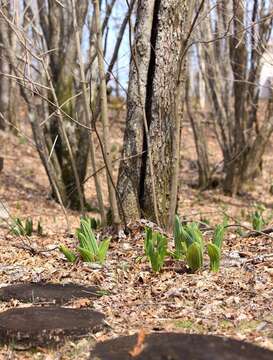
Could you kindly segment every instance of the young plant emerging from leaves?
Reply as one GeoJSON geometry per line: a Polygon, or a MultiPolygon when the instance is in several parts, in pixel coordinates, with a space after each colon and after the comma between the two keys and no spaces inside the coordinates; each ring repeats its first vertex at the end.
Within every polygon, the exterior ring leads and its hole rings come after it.
{"type": "Polygon", "coordinates": [[[226,225],[226,221],[222,224],[218,224],[215,229],[213,237],[212,243],[208,243],[207,247],[210,260],[210,267],[211,271],[215,272],[219,272],[220,265],[221,251],[224,237],[226,225]]]}
{"type": "Polygon", "coordinates": [[[174,257],[177,259],[185,258],[189,267],[192,271],[196,271],[200,269],[203,265],[203,256],[204,248],[203,237],[201,232],[197,223],[193,222],[187,224],[183,226],[180,221],[179,217],[176,214],[174,225],[174,236],[175,248],[174,257]]]}
{"type": "Polygon", "coordinates": [[[91,228],[91,229],[98,230],[98,229],[101,225],[100,220],[95,218],[86,216],[83,216],[79,219],[84,220],[85,220],[91,228]]]}
{"type": "Polygon", "coordinates": [[[155,232],[150,228],[146,228],[146,234],[144,243],[145,253],[151,264],[152,270],[155,272],[159,272],[162,268],[164,264],[165,258],[167,255],[167,238],[163,235],[157,232],[155,232]]]}
{"type": "MultiPolygon", "coordinates": [[[[174,257],[177,259],[185,259],[190,270],[194,272],[202,268],[203,264],[204,245],[203,236],[201,232],[197,223],[193,222],[182,225],[178,216],[176,214],[174,225],[174,231],[173,231],[175,247],[174,257]]],[[[216,226],[213,237],[212,243],[208,243],[207,247],[208,253],[210,260],[210,267],[211,271],[217,272],[220,266],[221,250],[223,242],[226,225],[226,222],[223,223],[216,226]]]]}
{"type": "MultiPolygon", "coordinates": [[[[80,223],[80,227],[76,231],[76,236],[79,241],[79,245],[77,249],[80,255],[84,262],[97,262],[104,263],[110,243],[110,239],[105,239],[99,242],[96,238],[94,233],[92,229],[94,222],[90,221],[90,219],[85,217],[86,218],[81,218],[80,223]]],[[[66,246],[62,245],[58,248],[65,256],[69,262],[75,262],[77,258],[77,254],[66,247],[66,246]]]]}
{"type": "Polygon", "coordinates": [[[251,215],[252,225],[253,229],[257,231],[262,231],[263,228],[265,224],[265,222],[263,218],[262,211],[257,210],[251,215]]]}
{"type": "MultiPolygon", "coordinates": [[[[25,225],[23,222],[20,218],[16,218],[12,226],[11,231],[14,235],[19,236],[32,236],[32,235],[34,231],[33,222],[32,218],[27,218],[25,221],[25,225]]],[[[37,235],[42,236],[43,232],[43,229],[40,220],[38,222],[36,233],[37,231],[37,235]]]]}

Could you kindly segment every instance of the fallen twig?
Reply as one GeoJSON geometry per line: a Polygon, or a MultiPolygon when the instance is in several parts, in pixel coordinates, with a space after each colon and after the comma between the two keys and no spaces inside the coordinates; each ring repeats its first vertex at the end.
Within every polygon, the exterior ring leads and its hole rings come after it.
{"type": "Polygon", "coordinates": [[[271,259],[271,257],[273,261],[273,253],[271,253],[269,254],[259,255],[249,259],[244,262],[244,264],[249,263],[259,263],[267,261],[271,259]]]}
{"type": "Polygon", "coordinates": [[[12,244],[12,246],[17,248],[20,249],[27,251],[32,255],[38,255],[42,253],[51,252],[56,250],[60,247],[57,246],[53,248],[49,249],[38,250],[32,246],[25,244],[12,244]]]}
{"type": "Polygon", "coordinates": [[[257,237],[263,235],[267,235],[271,233],[273,233],[273,227],[269,227],[271,228],[267,228],[260,231],[253,230],[248,233],[243,235],[244,238],[253,237],[257,237]]]}

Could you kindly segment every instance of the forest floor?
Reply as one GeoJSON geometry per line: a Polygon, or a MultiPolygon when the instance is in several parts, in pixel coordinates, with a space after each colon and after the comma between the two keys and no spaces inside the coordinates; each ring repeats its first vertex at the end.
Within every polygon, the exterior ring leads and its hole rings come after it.
{"type": "MultiPolygon", "coordinates": [[[[127,334],[133,334],[142,329],[146,331],[171,331],[187,333],[215,334],[244,340],[273,350],[273,236],[244,237],[236,231],[236,227],[230,227],[225,237],[221,269],[217,274],[208,271],[208,262],[206,258],[204,270],[194,274],[177,271],[178,264],[174,267],[169,266],[159,274],[153,274],[144,256],[143,245],[144,222],[130,224],[132,231],[131,235],[111,243],[111,247],[105,265],[95,266],[85,263],[71,264],[66,262],[56,247],[63,244],[74,247],[76,243],[75,238],[68,236],[66,222],[60,207],[49,197],[49,185],[36,151],[24,136],[4,135],[4,169],[0,174],[0,198],[8,208],[12,217],[32,217],[36,225],[40,218],[45,235],[31,237],[32,246],[45,252],[33,255],[23,248],[22,239],[13,236],[4,220],[0,224],[0,286],[25,282],[51,282],[63,284],[73,282],[78,284],[97,285],[108,293],[96,300],[71,303],[72,307],[90,307],[104,313],[110,328],[75,343],[70,341],[56,349],[40,348],[35,351],[17,351],[14,347],[0,347],[0,359],[87,359],[90,347],[94,346],[95,342],[127,334]]],[[[222,221],[225,215],[229,215],[229,225],[238,222],[247,227],[251,227],[251,215],[259,205],[265,207],[263,214],[267,221],[266,227],[273,226],[273,197],[269,191],[273,178],[273,151],[272,143],[267,150],[263,166],[263,174],[253,183],[249,185],[241,196],[231,198],[223,195],[220,188],[201,192],[192,186],[197,178],[194,146],[190,129],[183,129],[183,150],[182,157],[179,214],[188,220],[203,220],[213,226],[222,221]]],[[[112,151],[115,158],[119,157],[122,139],[120,126],[112,129],[113,139],[112,151]]],[[[67,211],[72,234],[79,224],[79,212],[67,211]]],[[[91,178],[86,184],[87,197],[92,206],[96,206],[93,182],[91,178]]],[[[0,302],[0,312],[15,307],[32,305],[13,300],[9,302],[0,302]]],[[[215,163],[220,158],[220,154],[210,133],[211,149],[211,157],[215,163]]],[[[203,233],[207,241],[211,238],[211,232],[203,233]]],[[[118,161],[114,166],[118,169],[118,161]]],[[[89,216],[97,216],[95,212],[89,216]]],[[[93,172],[90,167],[88,174],[93,172]]]]}

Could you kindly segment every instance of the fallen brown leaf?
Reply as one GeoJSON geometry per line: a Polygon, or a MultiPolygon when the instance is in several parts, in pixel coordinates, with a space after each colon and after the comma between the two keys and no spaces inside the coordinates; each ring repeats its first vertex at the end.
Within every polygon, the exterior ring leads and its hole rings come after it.
{"type": "Polygon", "coordinates": [[[144,346],[144,342],[146,334],[144,330],[142,329],[141,329],[138,334],[137,342],[133,349],[130,352],[129,350],[129,354],[133,357],[135,357],[139,355],[143,350],[144,346]]]}

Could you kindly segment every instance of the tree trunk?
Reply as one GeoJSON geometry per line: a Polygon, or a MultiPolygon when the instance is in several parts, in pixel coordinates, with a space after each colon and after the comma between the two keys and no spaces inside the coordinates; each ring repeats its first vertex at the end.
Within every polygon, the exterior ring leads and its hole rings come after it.
{"type": "MultiPolygon", "coordinates": [[[[8,128],[15,134],[17,134],[18,122],[18,100],[20,96],[19,89],[17,85],[15,80],[8,76],[13,75],[12,67],[6,55],[4,48],[0,46],[0,111],[4,117],[5,121],[0,117],[0,129],[8,128]]],[[[11,51],[16,53],[17,37],[15,33],[10,30],[10,28],[6,28],[7,32],[3,32],[3,23],[0,26],[1,29],[0,34],[0,43],[4,43],[5,39],[1,38],[1,36],[8,38],[10,42],[11,51]]],[[[12,6],[11,2],[5,2],[7,3],[2,5],[2,9],[7,15],[12,13],[12,6]]],[[[4,22],[4,20],[0,18],[0,22],[4,22]]],[[[16,8],[17,4],[12,4],[16,8]]]]}
{"type": "Polygon", "coordinates": [[[186,102],[187,114],[189,118],[193,132],[195,146],[197,155],[198,171],[198,188],[204,189],[208,187],[210,180],[210,167],[208,155],[208,151],[207,140],[205,136],[203,126],[200,119],[195,105],[195,112],[196,116],[194,118],[191,109],[189,97],[189,84],[187,81],[186,92],[186,99],[185,97],[186,102]]]}
{"type": "MultiPolygon", "coordinates": [[[[8,62],[4,54],[4,51],[3,51],[0,46],[0,71],[2,74],[0,74],[0,111],[5,119],[10,120],[8,119],[9,101],[9,89],[10,81],[8,77],[4,75],[1,75],[4,74],[9,75],[10,71],[8,62]]],[[[6,128],[6,124],[2,117],[0,117],[0,130],[4,130],[6,128]]],[[[1,37],[1,32],[0,35],[0,43],[2,42],[1,37]]]]}
{"type": "Polygon", "coordinates": [[[121,163],[118,181],[118,188],[127,219],[135,219],[142,216],[158,222],[163,226],[168,225],[171,192],[175,165],[179,161],[180,137],[175,135],[180,135],[180,125],[178,129],[176,123],[177,116],[181,117],[181,110],[182,98],[178,96],[179,92],[179,75],[183,48],[181,44],[185,35],[185,26],[188,12],[187,1],[175,0],[162,1],[158,0],[141,0],[138,5],[135,39],[130,67],[127,117],[123,153],[125,160],[121,163]]]}
{"type": "Polygon", "coordinates": [[[246,82],[246,74],[247,52],[245,39],[243,35],[245,27],[244,22],[245,11],[244,7],[239,5],[235,0],[233,0],[233,13],[234,17],[233,19],[234,33],[230,40],[231,41],[230,48],[231,65],[234,79],[233,85],[234,97],[234,117],[235,125],[233,128],[233,136],[232,157],[230,162],[228,158],[228,163],[225,168],[226,172],[226,177],[224,183],[224,191],[231,195],[236,194],[240,189],[242,181],[242,172],[246,150],[246,140],[245,136],[246,118],[246,89],[247,91],[246,82]]]}
{"type": "Polygon", "coordinates": [[[243,175],[243,180],[246,181],[253,178],[257,175],[262,159],[266,146],[272,134],[273,130],[273,92],[271,89],[270,94],[270,98],[266,114],[265,119],[255,139],[252,144],[249,148],[249,150],[245,159],[243,175]]]}
{"type": "MultiPolygon", "coordinates": [[[[76,112],[77,101],[81,101],[81,99],[73,99],[75,92],[75,86],[76,80],[73,74],[77,61],[77,50],[73,24],[73,13],[70,7],[70,1],[66,0],[67,6],[66,8],[61,7],[56,1],[49,0],[47,14],[43,2],[39,1],[40,9],[40,20],[48,50],[56,49],[50,53],[50,58],[49,67],[52,78],[53,91],[49,95],[51,101],[55,106],[50,106],[50,113],[57,113],[50,120],[49,134],[47,134],[47,147],[56,141],[54,149],[56,156],[54,169],[56,173],[57,178],[60,178],[63,185],[60,189],[60,192],[64,205],[77,210],[82,208],[82,203],[85,203],[83,187],[86,171],[90,140],[88,131],[71,120],[71,118],[76,119],[76,112]],[[56,108],[56,104],[61,107],[63,112],[61,117],[56,108]]],[[[82,1],[77,8],[78,27],[81,32],[87,12],[88,5],[87,1],[82,1]]],[[[81,120],[86,126],[89,119],[81,120]]],[[[54,197],[57,199],[56,193],[53,188],[54,197]]]]}
{"type": "MultiPolygon", "coordinates": [[[[61,176],[64,186],[66,195],[63,201],[66,206],[76,210],[80,208],[80,196],[78,190],[75,176],[71,162],[71,158],[67,144],[63,135],[62,126],[65,130],[72,151],[76,166],[76,170],[78,174],[80,183],[83,184],[86,173],[87,160],[89,151],[89,132],[84,128],[80,127],[71,120],[71,118],[75,119],[76,111],[76,103],[71,99],[75,93],[74,88],[74,80],[71,74],[71,67],[64,64],[55,79],[54,86],[59,105],[61,105],[67,102],[62,108],[66,115],[63,115],[61,120],[57,115],[52,118],[50,129],[51,141],[53,144],[56,138],[57,138],[55,149],[59,165],[55,170],[56,172],[61,171],[60,177],[61,176]]],[[[51,112],[55,112],[56,108],[51,107],[51,112]]],[[[81,184],[81,191],[83,195],[83,187],[81,184]]]]}

